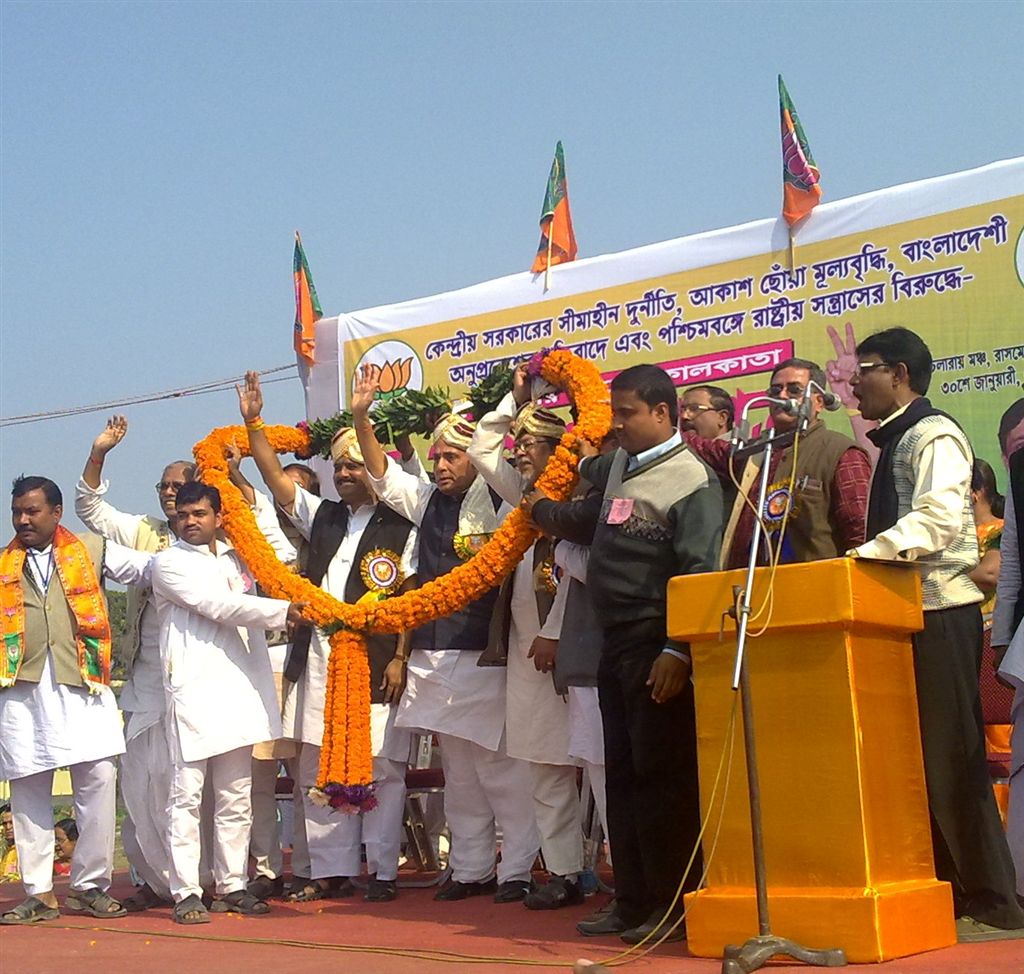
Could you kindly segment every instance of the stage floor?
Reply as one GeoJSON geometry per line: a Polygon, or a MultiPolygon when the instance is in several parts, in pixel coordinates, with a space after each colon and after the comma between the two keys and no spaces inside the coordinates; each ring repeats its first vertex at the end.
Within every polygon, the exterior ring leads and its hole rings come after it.
{"type": "MultiPolygon", "coordinates": [[[[21,974],[108,974],[112,972],[249,974],[253,971],[307,971],[320,967],[357,969],[361,974],[425,974],[474,969],[499,972],[530,969],[568,972],[577,957],[603,961],[623,952],[616,938],[587,940],[576,935],[573,923],[608,899],[600,894],[589,898],[584,906],[546,913],[529,912],[518,904],[498,906],[485,897],[447,904],[433,902],[434,889],[403,889],[395,903],[370,905],[357,898],[294,905],[274,900],[269,916],[250,918],[216,914],[208,925],[187,927],[172,923],[169,907],[106,922],[69,914],[54,922],[28,927],[0,927],[0,971],[21,974]],[[447,960],[429,953],[451,952],[447,960]]],[[[1017,942],[963,945],[881,965],[877,969],[885,974],[1006,974],[1023,967],[1024,944],[1017,942]]],[[[675,944],[632,959],[624,967],[645,974],[712,974],[720,969],[720,961],[688,957],[684,944],[675,944]]],[[[17,904],[21,887],[0,886],[0,910],[17,904]]],[[[130,893],[124,874],[115,877],[114,894],[130,893]]],[[[772,972],[807,971],[801,966],[771,964],[772,972]]],[[[67,883],[57,889],[62,902],[67,883]]]]}

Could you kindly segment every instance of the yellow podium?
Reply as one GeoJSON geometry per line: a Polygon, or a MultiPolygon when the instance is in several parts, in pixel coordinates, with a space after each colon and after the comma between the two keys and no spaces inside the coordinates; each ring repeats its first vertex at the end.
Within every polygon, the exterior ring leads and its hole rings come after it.
{"type": "MultiPolygon", "coordinates": [[[[956,943],[951,887],[935,879],[919,730],[910,634],[923,628],[919,577],[915,570],[849,558],[778,567],[772,608],[750,622],[751,635],[768,625],[762,636],[747,639],[747,655],[757,743],[771,932],[812,948],[842,948],[850,962],[878,962],[956,943]]],[[[688,949],[697,956],[720,957],[727,944],[740,945],[758,932],[746,773],[739,713],[727,796],[723,807],[708,808],[736,694],[731,688],[736,638],[735,620],[722,614],[734,603],[733,588],[744,584],[745,570],[673,578],[668,587],[668,632],[673,639],[690,641],[693,655],[702,811],[709,823],[703,846],[707,855],[721,813],[721,829],[705,887],[687,896],[688,949]]],[[[752,602],[755,613],[766,600],[769,569],[756,570],[752,602]]]]}

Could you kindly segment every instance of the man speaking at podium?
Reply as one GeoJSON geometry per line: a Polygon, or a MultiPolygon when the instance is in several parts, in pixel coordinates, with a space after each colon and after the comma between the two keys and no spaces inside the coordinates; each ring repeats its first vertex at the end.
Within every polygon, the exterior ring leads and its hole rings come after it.
{"type": "Polygon", "coordinates": [[[959,939],[995,939],[1024,926],[1024,913],[1016,900],[1013,867],[988,777],[978,683],[982,641],[981,592],[968,576],[979,560],[970,494],[973,451],[959,424],[924,399],[932,372],[932,355],[920,336],[904,328],[891,328],[868,337],[857,348],[859,363],[851,381],[864,419],[879,421],[879,427],[867,434],[881,451],[872,482],[868,509],[867,542],[849,552],[854,556],[914,562],[921,574],[925,629],[912,638],[923,754],[937,878],[952,883],[959,939]]]}

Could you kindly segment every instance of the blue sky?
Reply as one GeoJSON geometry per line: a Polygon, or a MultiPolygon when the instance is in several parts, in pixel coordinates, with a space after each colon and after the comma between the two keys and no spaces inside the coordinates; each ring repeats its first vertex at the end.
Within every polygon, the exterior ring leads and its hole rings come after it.
{"type": "MultiPolygon", "coordinates": [[[[776,215],[780,199],[776,73],[782,72],[806,128],[828,200],[1022,154],[1024,4],[1010,2],[908,3],[28,3],[6,0],[0,7],[2,183],[0,187],[0,415],[11,416],[180,387],[291,362],[291,232],[300,228],[325,313],[386,304],[527,269],[538,237],[537,220],[555,141],[562,139],[581,257],[776,215]]],[[[154,485],[164,461],[184,455],[211,427],[236,421],[233,392],[129,408],[130,435],[107,462],[116,504],[131,511],[157,512],[154,485]]],[[[102,413],[0,429],[0,476],[5,484],[21,471],[51,475],[70,495],[102,413]]],[[[295,380],[268,387],[267,419],[289,423],[301,418],[301,391],[295,380]]]]}

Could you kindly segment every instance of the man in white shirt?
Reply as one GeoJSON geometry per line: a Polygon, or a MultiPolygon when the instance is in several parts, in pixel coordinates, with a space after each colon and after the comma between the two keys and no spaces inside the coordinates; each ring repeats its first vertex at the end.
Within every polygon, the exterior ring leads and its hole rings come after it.
{"type": "Polygon", "coordinates": [[[216,537],[222,523],[219,491],[197,481],[180,488],[177,499],[177,542],[154,558],[152,581],[160,627],[160,646],[168,704],[166,723],[172,766],[170,817],[171,892],[175,901],[174,918],[178,923],[201,923],[209,921],[199,881],[200,838],[199,811],[205,779],[212,780],[214,809],[213,866],[216,894],[213,912],[266,913],[269,907],[245,889],[251,814],[251,746],[281,736],[281,722],[264,631],[303,621],[300,605],[251,595],[256,585],[232,548],[216,537]]]}
{"type": "MultiPolygon", "coordinates": [[[[525,895],[524,904],[528,909],[547,910],[583,903],[579,875],[583,868],[581,819],[575,760],[570,757],[570,718],[567,700],[557,693],[551,675],[561,622],[562,602],[554,603],[552,540],[542,536],[525,554],[499,595],[498,612],[507,611],[506,632],[492,631],[492,637],[507,641],[507,699],[506,730],[509,755],[528,762],[533,782],[534,807],[545,863],[551,875],[548,884],[525,895]]],[[[525,364],[515,369],[513,389],[494,410],[480,419],[468,454],[486,482],[509,504],[519,504],[545,468],[566,427],[558,416],[532,404],[525,364]],[[514,438],[515,470],[504,458],[505,439],[511,433],[514,438]]]]}
{"type": "Polygon", "coordinates": [[[115,826],[116,756],[124,752],[124,739],[118,707],[110,687],[111,632],[100,581],[104,576],[127,585],[144,583],[151,557],[88,535],[78,538],[60,524],[63,509],[61,492],[53,481],[40,477],[19,477],[12,490],[12,520],[16,534],[0,557],[0,613],[4,650],[0,665],[0,779],[9,779],[17,851],[27,900],[0,918],[3,924],[24,924],[59,918],[53,887],[54,830],[51,793],[54,769],[69,766],[80,836],[72,860],[67,909],[107,919],[126,915],[122,906],[107,893],[111,881],[115,826]]]}
{"type": "Polygon", "coordinates": [[[970,492],[974,454],[964,433],[952,418],[933,408],[925,397],[932,374],[932,356],[921,337],[904,328],[891,328],[868,337],[858,347],[858,367],[851,380],[864,420],[879,420],[880,426],[867,435],[881,451],[872,481],[865,543],[851,552],[854,556],[913,562],[921,573],[925,629],[912,638],[925,774],[931,815],[936,876],[952,883],[959,938],[965,940],[987,939],[1024,926],[1024,914],[1014,894],[1014,871],[989,780],[978,684],[982,639],[980,604],[984,597],[969,576],[979,559],[970,492]]]}
{"type": "MultiPolygon", "coordinates": [[[[164,729],[165,697],[159,654],[159,628],[151,589],[148,583],[128,588],[127,607],[128,645],[124,657],[126,676],[118,701],[126,716],[126,749],[120,763],[120,786],[126,812],[121,828],[122,840],[127,858],[144,885],[122,903],[129,912],[136,912],[170,900],[170,853],[166,814],[170,783],[169,753],[164,729]]],[[[123,513],[105,500],[109,484],[101,478],[106,457],[124,438],[128,430],[127,418],[115,414],[94,441],[76,490],[75,513],[87,528],[111,542],[151,554],[167,548],[176,538],[174,527],[176,491],[194,478],[195,464],[180,460],[166,465],[156,486],[163,517],[123,513]]]]}
{"type": "MultiPolygon", "coordinates": [[[[396,723],[438,734],[445,783],[444,808],[452,837],[449,861],[453,878],[434,897],[443,903],[491,893],[497,903],[520,902],[530,889],[531,869],[539,847],[528,766],[507,754],[505,734],[505,668],[479,666],[498,593],[493,590],[455,613],[422,625],[413,632],[407,684],[396,723]],[[501,831],[501,861],[495,867],[496,825],[501,831]]],[[[352,396],[353,419],[371,485],[384,502],[416,524],[419,531],[418,579],[425,584],[445,575],[479,550],[496,530],[509,509],[476,473],[467,454],[474,427],[462,417],[451,413],[438,420],[433,434],[434,484],[401,470],[376,441],[369,412],[378,386],[370,370],[365,367],[352,396]]]]}
{"type": "MultiPolygon", "coordinates": [[[[284,673],[293,684],[288,710],[295,711],[294,735],[300,742],[299,767],[310,860],[310,879],[305,886],[293,889],[290,898],[301,903],[329,895],[346,896],[355,892],[350,880],[361,873],[361,845],[366,845],[367,868],[371,876],[365,899],[371,903],[395,900],[405,800],[405,777],[410,748],[409,731],[395,727],[396,708],[405,682],[406,638],[374,633],[366,638],[371,678],[371,738],[376,809],[352,816],[317,803],[310,792],[317,783],[324,732],[326,684],[330,644],[321,631],[306,632],[305,640],[295,637],[284,673]],[[330,882],[337,876],[345,879],[339,886],[330,882]]],[[[257,373],[249,372],[244,389],[239,388],[240,408],[248,430],[251,454],[275,500],[309,544],[306,577],[346,603],[395,595],[415,574],[414,554],[416,538],[411,522],[378,501],[369,486],[355,434],[351,429],[339,430],[331,446],[340,503],[325,500],[306,491],[287,475],[262,430],[262,396],[257,373]]]]}

